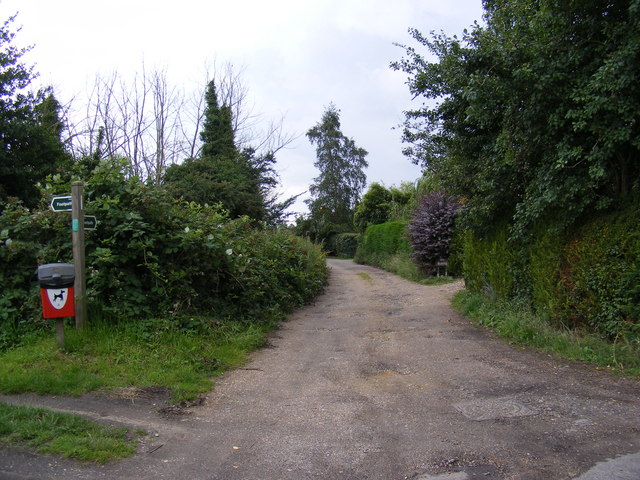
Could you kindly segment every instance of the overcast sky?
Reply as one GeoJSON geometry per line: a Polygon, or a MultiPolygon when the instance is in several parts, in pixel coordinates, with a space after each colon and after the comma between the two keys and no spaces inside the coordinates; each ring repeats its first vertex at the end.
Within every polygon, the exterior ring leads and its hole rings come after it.
{"type": "Polygon", "coordinates": [[[458,35],[482,16],[481,0],[186,0],[175,1],[153,0],[0,0],[0,21],[18,12],[14,25],[23,27],[14,41],[17,46],[35,45],[26,60],[35,67],[43,83],[54,86],[57,97],[63,104],[74,97],[82,98],[87,86],[93,85],[97,73],[107,75],[116,70],[126,77],[140,70],[143,62],[149,68],[166,68],[170,79],[178,84],[196,84],[203,79],[205,65],[231,62],[242,74],[242,82],[248,88],[251,105],[266,121],[284,118],[284,131],[299,136],[289,147],[278,154],[278,168],[286,195],[296,194],[306,190],[318,172],[313,166],[316,152],[303,134],[319,121],[326,107],[332,102],[341,110],[342,132],[369,152],[367,178],[369,183],[377,181],[389,186],[417,179],[421,171],[402,155],[401,131],[395,128],[403,121],[403,111],[411,106],[405,73],[391,71],[388,64],[403,57],[403,50],[393,43],[414,44],[406,31],[412,26],[425,33],[435,30],[458,35]]]}

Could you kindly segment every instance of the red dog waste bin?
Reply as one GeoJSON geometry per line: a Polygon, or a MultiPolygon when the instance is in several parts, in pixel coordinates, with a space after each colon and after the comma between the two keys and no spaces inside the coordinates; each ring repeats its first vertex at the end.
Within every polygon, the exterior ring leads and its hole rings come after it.
{"type": "Polygon", "coordinates": [[[74,264],[65,263],[53,263],[39,266],[37,272],[38,278],[41,288],[41,295],[44,318],[54,318],[75,317],[75,312],[74,288],[75,274],[74,264]]]}

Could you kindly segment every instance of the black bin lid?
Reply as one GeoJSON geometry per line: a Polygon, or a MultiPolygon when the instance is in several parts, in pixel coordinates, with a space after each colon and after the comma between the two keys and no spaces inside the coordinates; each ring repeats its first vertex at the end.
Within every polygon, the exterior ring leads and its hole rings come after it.
{"type": "Polygon", "coordinates": [[[64,288],[73,286],[75,279],[75,269],[73,264],[65,263],[52,263],[39,266],[37,272],[38,280],[41,286],[46,287],[51,287],[64,288]]]}

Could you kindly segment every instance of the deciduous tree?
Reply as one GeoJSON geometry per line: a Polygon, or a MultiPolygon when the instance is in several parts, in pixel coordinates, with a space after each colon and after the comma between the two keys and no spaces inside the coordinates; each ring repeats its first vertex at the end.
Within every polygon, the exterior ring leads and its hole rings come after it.
{"type": "Polygon", "coordinates": [[[392,66],[409,73],[409,86],[413,95],[438,102],[425,102],[423,106],[407,113],[404,137],[408,146],[405,152],[416,162],[435,172],[447,190],[465,196],[468,200],[464,214],[467,226],[487,231],[497,222],[507,220],[514,237],[523,238],[532,225],[544,219],[553,218],[559,229],[570,225],[586,212],[606,208],[640,188],[640,98],[637,80],[640,73],[640,4],[639,0],[576,2],[509,0],[484,0],[485,24],[476,25],[460,39],[435,34],[429,39],[413,29],[413,37],[437,60],[433,61],[413,47],[406,47],[406,58],[392,66]]]}

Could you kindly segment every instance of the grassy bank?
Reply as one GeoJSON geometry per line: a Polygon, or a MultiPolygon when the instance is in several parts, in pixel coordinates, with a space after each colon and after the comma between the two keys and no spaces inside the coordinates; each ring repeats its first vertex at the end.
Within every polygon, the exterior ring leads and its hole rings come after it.
{"type": "Polygon", "coordinates": [[[19,406],[13,406],[0,403],[0,444],[24,446],[42,453],[55,454],[83,461],[104,462],[115,459],[125,458],[135,453],[137,442],[136,437],[145,433],[140,431],[134,432],[128,429],[104,426],[77,416],[49,411],[44,409],[19,406]]]}
{"type": "MultiPolygon", "coordinates": [[[[28,393],[75,396],[94,391],[107,391],[120,387],[137,387],[160,386],[172,391],[172,402],[177,404],[193,401],[212,388],[214,377],[231,368],[242,364],[248,352],[265,344],[267,332],[275,327],[276,319],[258,324],[231,321],[221,322],[205,318],[188,318],[181,321],[158,319],[112,325],[104,323],[90,326],[81,333],[67,326],[65,348],[58,348],[53,334],[35,337],[16,348],[0,353],[0,394],[28,393]]],[[[137,442],[131,432],[124,429],[110,429],[75,416],[59,414],[42,409],[31,409],[0,404],[0,443],[27,447],[45,453],[51,453],[86,461],[102,462],[127,457],[135,452],[137,442]]]]}
{"type": "Polygon", "coordinates": [[[555,354],[565,359],[590,363],[599,367],[633,376],[640,376],[640,345],[636,342],[620,337],[616,338],[614,342],[610,342],[597,335],[583,331],[554,328],[546,321],[533,314],[530,309],[505,302],[494,302],[479,294],[468,291],[461,291],[454,296],[453,305],[462,314],[476,323],[491,328],[502,338],[515,344],[531,347],[544,352],[555,354]]]}
{"type": "Polygon", "coordinates": [[[101,324],[90,326],[82,332],[67,327],[65,349],[59,349],[53,336],[41,336],[15,349],[0,353],[0,392],[5,394],[31,392],[39,394],[68,395],[79,395],[92,391],[132,386],[162,386],[171,390],[173,402],[179,403],[192,400],[213,387],[211,378],[243,362],[248,352],[264,344],[266,332],[274,327],[275,321],[261,323],[219,322],[208,319],[190,318],[180,322],[159,319],[130,322],[118,325],[101,324]]]}

